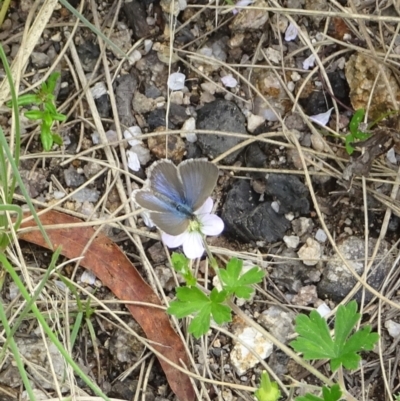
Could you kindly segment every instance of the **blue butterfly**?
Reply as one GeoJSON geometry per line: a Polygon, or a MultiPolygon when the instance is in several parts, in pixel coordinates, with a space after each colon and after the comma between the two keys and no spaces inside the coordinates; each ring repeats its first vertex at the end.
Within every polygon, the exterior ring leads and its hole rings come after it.
{"type": "Polygon", "coordinates": [[[170,160],[162,160],[153,164],[148,171],[148,179],[144,189],[133,191],[133,197],[136,203],[142,207],[150,211],[150,216],[155,225],[168,234],[176,236],[186,231],[190,223],[195,217],[194,212],[203,205],[214,189],[218,178],[218,167],[205,159],[190,159],[180,163],[177,168],[170,160]]]}

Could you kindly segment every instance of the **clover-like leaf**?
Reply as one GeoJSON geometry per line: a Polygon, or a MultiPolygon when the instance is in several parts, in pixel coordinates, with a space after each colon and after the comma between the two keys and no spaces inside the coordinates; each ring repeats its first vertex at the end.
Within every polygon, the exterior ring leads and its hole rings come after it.
{"type": "Polygon", "coordinates": [[[223,288],[227,291],[229,295],[234,295],[240,298],[249,299],[254,291],[254,290],[251,286],[260,282],[261,282],[265,274],[259,267],[255,266],[248,271],[242,274],[243,265],[243,261],[233,257],[228,263],[225,269],[220,269],[220,275],[222,280],[223,288]]]}
{"type": "Polygon", "coordinates": [[[226,291],[218,291],[215,287],[211,292],[209,297],[196,287],[179,287],[176,291],[177,300],[170,303],[170,305],[167,312],[180,318],[193,314],[195,315],[189,327],[189,332],[193,334],[195,338],[198,338],[207,332],[210,328],[211,316],[217,324],[222,324],[231,321],[231,311],[229,307],[222,304],[226,299],[227,295],[226,291]]]}
{"type": "Polygon", "coordinates": [[[364,350],[371,350],[380,336],[376,333],[371,333],[371,326],[366,326],[351,335],[350,334],[361,317],[357,311],[357,303],[353,300],[346,306],[341,305],[337,311],[334,329],[334,337],[331,336],[328,325],[325,320],[316,311],[312,311],[309,317],[305,315],[301,314],[297,316],[295,330],[300,336],[289,344],[298,352],[302,352],[305,360],[318,359],[329,359],[332,371],[336,370],[342,365],[348,369],[356,369],[361,359],[358,353],[364,350]]]}

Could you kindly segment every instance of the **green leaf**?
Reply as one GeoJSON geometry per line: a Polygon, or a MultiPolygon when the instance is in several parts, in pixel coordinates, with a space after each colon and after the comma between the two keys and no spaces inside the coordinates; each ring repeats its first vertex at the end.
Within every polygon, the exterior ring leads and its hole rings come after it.
{"type": "Polygon", "coordinates": [[[57,82],[57,81],[61,74],[58,72],[54,72],[48,77],[47,82],[47,89],[48,93],[53,93],[55,89],[57,82]]]}
{"type": "Polygon", "coordinates": [[[60,135],[56,134],[52,134],[52,138],[54,143],[56,143],[56,144],[61,146],[63,143],[63,141],[60,135]]]}
{"type": "Polygon", "coordinates": [[[254,290],[251,286],[260,282],[261,282],[265,274],[265,273],[256,266],[251,269],[242,275],[243,261],[236,258],[232,258],[228,263],[225,270],[223,269],[220,270],[220,276],[222,280],[223,288],[227,291],[229,295],[234,295],[240,298],[249,299],[254,291],[254,290]]]}
{"type": "Polygon", "coordinates": [[[339,401],[341,396],[342,396],[342,392],[339,385],[335,384],[331,388],[323,386],[322,391],[323,398],[308,393],[304,396],[298,397],[296,397],[295,401],[339,401]]]}
{"type": "Polygon", "coordinates": [[[316,359],[330,359],[330,366],[332,371],[336,370],[342,365],[348,369],[356,369],[361,358],[358,353],[364,350],[372,350],[379,337],[378,333],[371,333],[371,326],[366,326],[349,337],[350,334],[361,317],[357,311],[357,303],[352,301],[346,306],[341,305],[338,309],[334,327],[334,338],[331,337],[328,325],[325,320],[315,311],[311,311],[309,318],[305,315],[301,314],[297,316],[295,330],[300,336],[289,344],[298,352],[302,352],[305,360],[316,359]]]}
{"type": "Polygon", "coordinates": [[[45,112],[44,112],[40,110],[29,110],[31,111],[27,111],[23,114],[29,119],[34,120],[40,120],[44,118],[45,112]]]}
{"type": "MultiPolygon", "coordinates": [[[[40,98],[35,94],[27,94],[25,95],[21,95],[17,100],[17,105],[20,106],[25,106],[35,104],[40,104],[41,102],[40,98]]],[[[12,107],[12,102],[10,101],[5,104],[9,107],[12,107]]]]}
{"type": "Polygon", "coordinates": [[[189,326],[189,332],[198,338],[204,334],[209,330],[210,326],[211,316],[217,324],[222,324],[231,321],[231,311],[229,307],[221,304],[226,300],[227,295],[225,291],[218,292],[216,288],[213,289],[208,297],[200,290],[196,287],[181,287],[176,289],[176,295],[178,300],[171,302],[167,312],[179,318],[185,317],[192,314],[196,314],[189,326]]]}
{"type": "Polygon", "coordinates": [[[355,137],[358,130],[359,124],[363,121],[365,114],[365,109],[358,109],[354,114],[349,124],[349,128],[352,135],[353,134],[355,137]]]}
{"type": "Polygon", "coordinates": [[[281,394],[277,383],[275,382],[271,382],[268,373],[265,371],[263,371],[261,377],[261,381],[259,389],[255,391],[255,397],[256,397],[258,401],[276,401],[280,398],[281,394]]]}
{"type": "Polygon", "coordinates": [[[187,286],[192,287],[190,286],[195,286],[197,282],[196,278],[194,277],[189,267],[189,259],[184,255],[180,253],[173,252],[171,258],[172,264],[175,271],[182,275],[187,285],[187,286]]]}
{"type": "Polygon", "coordinates": [[[53,143],[53,135],[47,125],[43,124],[42,123],[41,129],[41,133],[40,137],[41,139],[42,145],[45,151],[47,151],[51,150],[53,143]]]}

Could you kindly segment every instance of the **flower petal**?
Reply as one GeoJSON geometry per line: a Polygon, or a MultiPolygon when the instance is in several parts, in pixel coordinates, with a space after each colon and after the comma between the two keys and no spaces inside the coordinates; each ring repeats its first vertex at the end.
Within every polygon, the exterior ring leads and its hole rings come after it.
{"type": "Polygon", "coordinates": [[[310,120],[323,126],[326,126],[329,121],[333,108],[332,108],[327,111],[326,112],[311,116],[310,115],[310,120]]]}
{"type": "Polygon", "coordinates": [[[210,236],[214,236],[218,235],[223,231],[224,227],[224,223],[222,219],[216,215],[214,214],[205,214],[207,215],[199,216],[199,218],[201,225],[201,232],[205,235],[210,236]]]}
{"type": "Polygon", "coordinates": [[[162,232],[161,237],[163,242],[167,247],[172,248],[176,248],[182,245],[186,241],[189,234],[186,230],[185,232],[181,234],[176,236],[170,235],[164,232],[162,232]]]}
{"type": "Polygon", "coordinates": [[[185,254],[189,259],[193,259],[198,258],[202,256],[204,252],[203,238],[199,232],[190,232],[192,233],[188,233],[183,244],[183,250],[185,254]]]}
{"type": "Polygon", "coordinates": [[[213,206],[213,201],[211,197],[208,197],[204,204],[196,211],[193,213],[197,215],[207,214],[211,213],[213,206]]]}

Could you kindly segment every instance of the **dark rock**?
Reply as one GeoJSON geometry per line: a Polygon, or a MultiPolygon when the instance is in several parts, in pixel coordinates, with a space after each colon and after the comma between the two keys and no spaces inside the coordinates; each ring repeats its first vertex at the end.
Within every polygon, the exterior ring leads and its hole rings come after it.
{"type": "MultiPolygon", "coordinates": [[[[166,127],[166,111],[163,109],[155,109],[149,113],[147,120],[147,124],[148,124],[151,131],[157,128],[162,127],[166,127]]],[[[175,124],[172,123],[171,119],[169,119],[169,129],[176,129],[175,124]]]]}
{"type": "Polygon", "coordinates": [[[150,28],[146,20],[147,16],[146,10],[144,5],[141,1],[135,0],[131,0],[131,1],[123,3],[123,10],[125,13],[128,23],[129,28],[132,29],[134,38],[137,40],[146,37],[150,35],[150,28]]]}
{"type": "MultiPolygon", "coordinates": [[[[245,153],[245,159],[246,167],[257,168],[262,168],[266,166],[267,158],[266,154],[262,151],[258,142],[254,142],[247,147],[245,153]]],[[[261,192],[254,188],[256,192],[261,194],[265,191],[265,180],[266,174],[262,172],[252,172],[250,174],[253,180],[258,181],[257,188],[264,188],[261,192]]]]}
{"type": "MultiPolygon", "coordinates": [[[[304,99],[300,99],[300,103],[304,110],[307,115],[315,115],[326,112],[333,104],[331,96],[327,92],[323,90],[313,91],[310,96],[304,99]]],[[[347,82],[344,76],[341,72],[334,72],[327,74],[333,91],[333,94],[338,100],[346,105],[350,105],[349,92],[350,90],[347,82]]]]}
{"type": "Polygon", "coordinates": [[[301,214],[309,214],[309,203],[307,199],[309,192],[306,186],[295,176],[283,174],[271,174],[267,177],[266,194],[274,197],[280,204],[279,210],[279,214],[284,214],[290,212],[298,212],[301,214]]]}
{"type": "Polygon", "coordinates": [[[202,152],[200,148],[196,143],[191,143],[193,142],[186,141],[186,158],[188,159],[195,158],[199,158],[203,156],[202,152]]]}
{"type": "Polygon", "coordinates": [[[305,99],[300,99],[299,101],[304,110],[306,114],[311,116],[326,112],[330,108],[330,104],[327,100],[326,92],[325,94],[322,90],[320,91],[313,91],[310,96],[305,99]]]}
{"type": "MultiPolygon", "coordinates": [[[[328,261],[324,270],[322,280],[317,284],[318,296],[323,299],[326,298],[331,299],[336,302],[342,301],[352,289],[356,285],[357,281],[345,265],[342,260],[338,255],[334,255],[328,261]]],[[[367,283],[375,289],[378,289],[386,277],[393,263],[393,256],[389,253],[390,245],[387,241],[382,241],[367,278],[367,283]]],[[[344,258],[348,261],[360,277],[364,273],[365,257],[365,239],[352,236],[344,240],[338,247],[344,258]]],[[[377,240],[370,237],[368,245],[368,257],[371,257],[377,240]]],[[[373,296],[369,291],[365,291],[365,302],[369,302],[373,296]]],[[[362,296],[362,289],[360,289],[354,297],[360,303],[362,296]]]]}
{"type": "Polygon", "coordinates": [[[392,215],[389,221],[388,230],[394,232],[395,232],[399,229],[400,223],[400,219],[398,216],[394,215],[392,215]]]}
{"type": "MultiPolygon", "coordinates": [[[[247,133],[245,125],[246,121],[244,116],[238,107],[233,103],[229,101],[219,99],[207,104],[198,110],[198,114],[196,124],[197,129],[216,131],[240,133],[245,134],[247,133]]],[[[220,135],[217,133],[211,135],[207,134],[198,134],[198,141],[199,145],[202,149],[204,154],[212,158],[214,158],[227,151],[244,140],[233,136],[220,135]]],[[[224,158],[223,162],[227,164],[233,163],[242,150],[238,150],[224,158]]]]}
{"type": "Polygon", "coordinates": [[[172,103],[170,104],[169,117],[169,118],[172,123],[176,125],[180,125],[184,123],[188,118],[188,114],[186,113],[186,109],[184,106],[172,103]]]}
{"type": "Polygon", "coordinates": [[[162,94],[162,93],[157,87],[152,84],[148,84],[145,88],[145,96],[149,98],[156,99],[156,98],[161,96],[162,94]]]}
{"type": "Polygon", "coordinates": [[[126,74],[117,78],[115,85],[115,90],[116,102],[118,113],[119,119],[121,124],[128,128],[136,124],[135,118],[132,113],[132,101],[133,95],[137,88],[137,81],[135,77],[131,74],[126,74]]]}
{"type": "Polygon", "coordinates": [[[342,102],[346,104],[346,105],[350,105],[350,96],[349,98],[350,89],[344,74],[342,71],[335,71],[327,74],[334,96],[342,102]]]}
{"type": "Polygon", "coordinates": [[[21,169],[20,174],[21,178],[28,193],[31,198],[36,198],[44,192],[48,188],[49,184],[45,172],[41,169],[35,169],[34,171],[30,170],[21,169]]]}
{"type": "Polygon", "coordinates": [[[99,113],[102,118],[110,118],[111,106],[108,94],[104,94],[95,100],[96,106],[99,113]]]}
{"type": "Polygon", "coordinates": [[[91,41],[87,41],[77,47],[77,52],[83,68],[85,72],[92,72],[98,59],[100,55],[100,49],[98,45],[91,41]]]}
{"type": "Polygon", "coordinates": [[[249,181],[241,180],[234,184],[232,188],[228,193],[225,203],[223,207],[222,216],[226,226],[226,231],[230,233],[234,236],[246,242],[259,240],[269,242],[275,242],[283,238],[285,232],[290,226],[289,221],[282,216],[275,213],[271,207],[271,202],[266,202],[259,204],[257,201],[258,195],[252,190],[249,181]]]}

